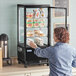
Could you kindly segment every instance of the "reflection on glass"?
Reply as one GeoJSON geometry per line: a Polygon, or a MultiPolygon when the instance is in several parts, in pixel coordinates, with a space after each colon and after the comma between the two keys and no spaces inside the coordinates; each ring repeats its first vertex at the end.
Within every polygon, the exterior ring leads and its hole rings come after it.
{"type": "Polygon", "coordinates": [[[19,43],[24,43],[24,8],[19,8],[19,43]]]}

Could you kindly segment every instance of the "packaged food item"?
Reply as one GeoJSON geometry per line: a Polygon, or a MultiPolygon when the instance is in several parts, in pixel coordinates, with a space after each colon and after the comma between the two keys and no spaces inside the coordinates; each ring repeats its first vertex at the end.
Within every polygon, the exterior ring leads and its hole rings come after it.
{"type": "Polygon", "coordinates": [[[26,18],[33,18],[33,13],[29,12],[26,13],[26,18]]]}
{"type": "Polygon", "coordinates": [[[30,41],[34,42],[34,40],[30,38],[28,38],[27,41],[27,45],[29,45],[30,41]]]}
{"type": "Polygon", "coordinates": [[[44,19],[39,19],[39,26],[41,27],[45,27],[45,23],[44,19]]]}
{"type": "Polygon", "coordinates": [[[45,36],[43,32],[41,30],[38,35],[41,36],[45,36]]]}
{"type": "Polygon", "coordinates": [[[43,32],[39,30],[34,30],[35,37],[36,36],[45,36],[43,32]]]}
{"type": "Polygon", "coordinates": [[[27,35],[26,33],[27,37],[33,37],[34,35],[33,31],[27,31],[27,35]]]}
{"type": "Polygon", "coordinates": [[[34,10],[33,11],[34,14],[33,15],[34,18],[38,18],[45,17],[44,10],[43,8],[38,8],[34,10]]]}
{"type": "Polygon", "coordinates": [[[43,46],[43,39],[42,39],[38,37],[37,36],[34,40],[35,43],[40,46],[43,46]]]}
{"type": "Polygon", "coordinates": [[[40,36],[38,35],[40,31],[38,30],[34,30],[35,37],[36,36],[40,36]]]}
{"type": "Polygon", "coordinates": [[[29,27],[33,27],[33,20],[31,19],[27,19],[26,22],[26,26],[29,27]]]}
{"type": "Polygon", "coordinates": [[[34,15],[33,13],[34,18],[39,18],[39,14],[40,15],[39,9],[37,9],[33,10],[34,15]]]}
{"type": "Polygon", "coordinates": [[[34,22],[33,23],[34,27],[39,27],[39,20],[38,19],[34,19],[34,22]]]}
{"type": "Polygon", "coordinates": [[[39,9],[40,13],[40,17],[45,17],[44,10],[45,9],[41,8],[39,9]]]}

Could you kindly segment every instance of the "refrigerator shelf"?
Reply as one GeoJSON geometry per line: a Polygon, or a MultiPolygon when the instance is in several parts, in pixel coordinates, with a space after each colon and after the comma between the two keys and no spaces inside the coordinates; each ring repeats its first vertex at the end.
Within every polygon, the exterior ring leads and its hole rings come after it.
{"type": "Polygon", "coordinates": [[[49,37],[47,36],[36,36],[32,37],[26,37],[29,38],[40,37],[49,37]]]}
{"type": "Polygon", "coordinates": [[[39,29],[45,28],[49,28],[47,27],[28,27],[26,26],[27,29],[31,28],[35,29],[33,28],[41,28],[39,29]]]}
{"type": "Polygon", "coordinates": [[[48,17],[41,17],[39,18],[25,18],[28,19],[48,19],[48,17]]]}

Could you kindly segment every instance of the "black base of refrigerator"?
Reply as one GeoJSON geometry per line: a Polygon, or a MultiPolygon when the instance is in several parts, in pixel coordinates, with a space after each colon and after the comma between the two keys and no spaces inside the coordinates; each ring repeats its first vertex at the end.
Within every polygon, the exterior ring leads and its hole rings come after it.
{"type": "Polygon", "coordinates": [[[41,59],[41,58],[37,61],[26,61],[18,59],[18,64],[24,64],[24,67],[27,68],[29,66],[42,65],[46,64],[47,67],[49,64],[47,59],[41,59]]]}
{"type": "Polygon", "coordinates": [[[25,47],[19,46],[18,47],[18,62],[19,64],[23,63],[24,65],[24,67],[36,65],[45,65],[43,64],[49,65],[48,60],[49,59],[38,57],[34,54],[34,49],[30,48],[27,49],[29,50],[33,50],[31,51],[27,51],[23,48],[25,47]],[[26,51],[26,52],[25,53],[25,51],[26,51]]]}

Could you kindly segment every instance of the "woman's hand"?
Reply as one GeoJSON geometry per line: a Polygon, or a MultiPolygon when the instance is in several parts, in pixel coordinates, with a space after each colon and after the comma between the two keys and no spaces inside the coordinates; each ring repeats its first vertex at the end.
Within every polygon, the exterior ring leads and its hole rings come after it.
{"type": "Polygon", "coordinates": [[[37,49],[37,46],[33,41],[29,41],[29,46],[35,49],[36,47],[37,49]]]}

